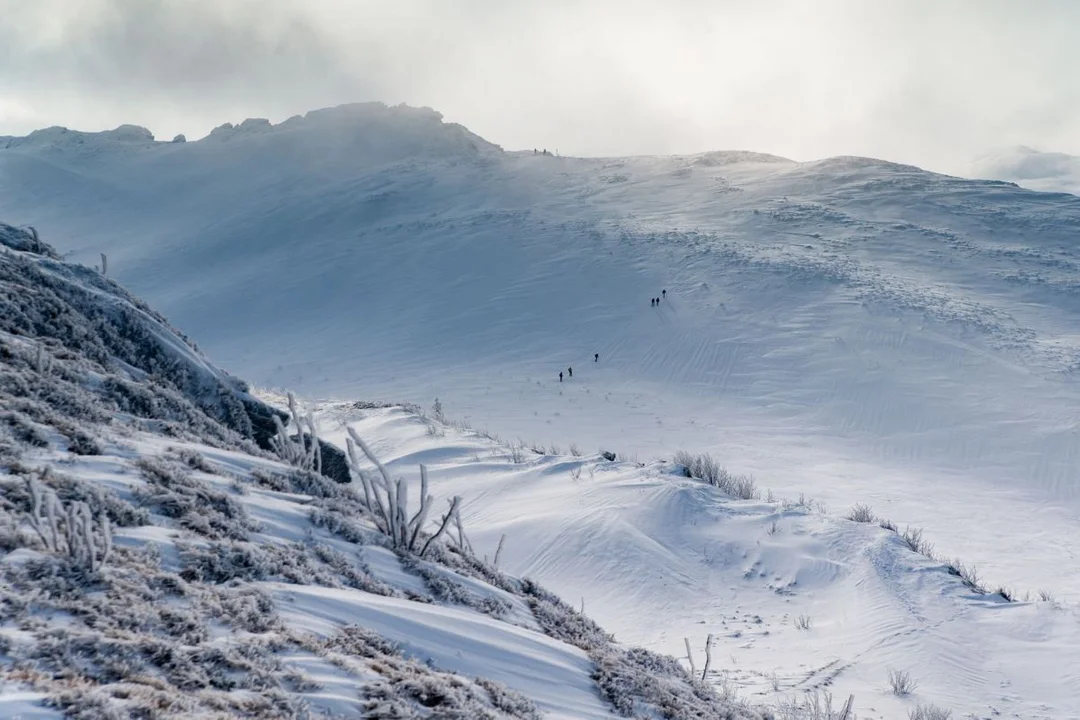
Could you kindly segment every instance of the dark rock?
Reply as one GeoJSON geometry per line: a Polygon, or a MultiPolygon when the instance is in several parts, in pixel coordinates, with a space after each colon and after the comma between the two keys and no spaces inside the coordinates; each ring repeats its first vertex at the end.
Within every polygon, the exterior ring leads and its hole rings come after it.
{"type": "Polygon", "coordinates": [[[601,456],[606,460],[613,462],[616,460],[616,454],[612,452],[602,451],[601,456]]]}
{"type": "Polygon", "coordinates": [[[351,477],[347,460],[346,454],[338,448],[320,439],[320,449],[322,457],[322,475],[342,484],[351,483],[351,477]]]}
{"type": "Polygon", "coordinates": [[[273,417],[277,415],[284,423],[288,418],[288,414],[259,401],[247,397],[243,402],[246,413],[250,420],[252,437],[258,447],[264,450],[273,451],[271,440],[277,432],[273,417]]]}
{"type": "MultiPolygon", "coordinates": [[[[346,455],[343,451],[321,439],[319,443],[321,455],[321,472],[323,476],[342,484],[352,482],[346,455]]],[[[304,437],[304,446],[310,448],[310,435],[305,432],[304,437]]],[[[297,436],[293,434],[290,439],[295,443],[297,436]]]]}

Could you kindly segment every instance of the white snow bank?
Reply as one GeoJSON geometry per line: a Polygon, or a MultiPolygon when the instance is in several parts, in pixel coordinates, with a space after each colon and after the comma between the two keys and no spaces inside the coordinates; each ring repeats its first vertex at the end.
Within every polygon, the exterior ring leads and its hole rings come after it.
{"type": "Polygon", "coordinates": [[[433,663],[436,668],[473,676],[482,676],[501,682],[533,699],[552,718],[582,719],[614,717],[599,698],[591,677],[592,663],[582,651],[535,632],[511,626],[503,622],[471,612],[383,597],[348,589],[342,590],[271,583],[262,583],[262,587],[272,590],[281,615],[292,628],[328,637],[345,625],[356,624],[369,628],[400,645],[408,656],[433,663]]]}

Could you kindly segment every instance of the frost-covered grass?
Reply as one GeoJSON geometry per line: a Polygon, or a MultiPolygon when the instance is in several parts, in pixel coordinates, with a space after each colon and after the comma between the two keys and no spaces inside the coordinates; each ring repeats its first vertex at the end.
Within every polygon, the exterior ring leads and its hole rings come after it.
{"type": "Polygon", "coordinates": [[[727,470],[716,460],[707,453],[695,455],[685,451],[678,451],[675,455],[673,461],[684,468],[688,476],[704,481],[737,498],[745,500],[753,500],[761,498],[753,478],[741,475],[734,475],[727,470]]]}

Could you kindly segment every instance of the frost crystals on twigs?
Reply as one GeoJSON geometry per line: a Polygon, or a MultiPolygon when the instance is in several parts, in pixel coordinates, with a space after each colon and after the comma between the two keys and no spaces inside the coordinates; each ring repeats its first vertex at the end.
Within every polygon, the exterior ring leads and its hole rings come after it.
{"type": "MultiPolygon", "coordinates": [[[[435,497],[428,492],[428,477],[426,465],[420,464],[420,508],[410,516],[408,508],[408,485],[404,477],[393,481],[387,469],[354,429],[350,427],[348,431],[347,452],[350,468],[362,485],[365,504],[371,512],[380,531],[390,538],[393,546],[416,553],[422,539],[422,530],[427,521],[435,497]],[[375,467],[378,473],[370,473],[361,467],[358,449],[375,467]]],[[[472,553],[472,548],[464,532],[460,516],[461,497],[454,497],[435,534],[424,542],[418,553],[422,558],[433,543],[445,534],[451,523],[455,524],[457,532],[456,544],[463,553],[472,553]]]]}
{"type": "Polygon", "coordinates": [[[303,418],[299,413],[294,395],[291,392],[287,394],[292,424],[296,430],[295,440],[290,436],[280,418],[275,413],[274,420],[277,434],[271,441],[278,456],[285,462],[302,470],[322,473],[322,461],[316,424],[312,413],[303,418]],[[309,439],[305,440],[305,425],[309,439]]]}
{"type": "Polygon", "coordinates": [[[89,505],[79,501],[71,502],[65,508],[52,490],[31,477],[26,481],[31,498],[31,510],[28,520],[31,526],[38,534],[46,548],[52,552],[65,553],[79,564],[92,572],[97,572],[108,559],[112,550],[112,530],[105,511],[100,513],[96,526],[89,505]]]}

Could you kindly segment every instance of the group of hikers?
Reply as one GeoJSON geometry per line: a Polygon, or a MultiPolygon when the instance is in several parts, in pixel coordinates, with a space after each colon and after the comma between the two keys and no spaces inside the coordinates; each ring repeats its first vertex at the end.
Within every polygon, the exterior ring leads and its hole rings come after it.
{"type": "MultiPolygon", "coordinates": [[[[662,289],[661,297],[657,297],[651,298],[651,306],[655,307],[660,305],[662,299],[666,299],[666,289],[662,289]]],[[[559,373],[559,378],[560,382],[564,382],[564,375],[568,378],[573,378],[573,372],[572,367],[568,367],[565,373],[561,371],[559,373]]],[[[599,355],[598,353],[594,353],[594,363],[598,363],[599,355]]]]}
{"type": "MultiPolygon", "coordinates": [[[[573,377],[573,372],[572,367],[568,367],[566,373],[570,379],[573,377]]],[[[559,376],[560,382],[563,382],[564,378],[564,373],[560,371],[559,376]]],[[[599,353],[594,353],[594,362],[598,362],[599,357],[599,353]]]]}

